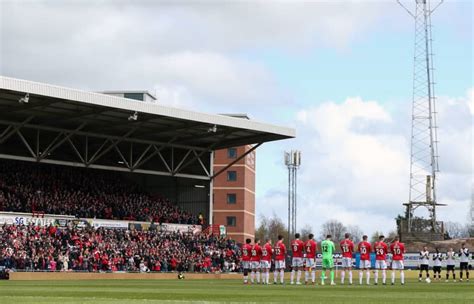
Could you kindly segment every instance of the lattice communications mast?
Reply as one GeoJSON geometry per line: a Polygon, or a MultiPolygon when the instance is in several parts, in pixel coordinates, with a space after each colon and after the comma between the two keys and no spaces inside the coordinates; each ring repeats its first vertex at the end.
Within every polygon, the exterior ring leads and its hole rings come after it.
{"type": "Polygon", "coordinates": [[[411,138],[411,154],[409,196],[408,203],[404,204],[406,208],[407,229],[409,233],[415,229],[414,212],[419,207],[427,208],[429,212],[429,219],[432,232],[436,230],[436,207],[438,206],[436,192],[436,176],[439,171],[438,160],[436,106],[436,100],[434,88],[434,73],[432,43],[432,33],[431,16],[443,1],[436,2],[428,0],[415,0],[414,9],[410,9],[398,0],[398,2],[413,18],[415,22],[414,60],[413,79],[412,119],[411,138]]]}

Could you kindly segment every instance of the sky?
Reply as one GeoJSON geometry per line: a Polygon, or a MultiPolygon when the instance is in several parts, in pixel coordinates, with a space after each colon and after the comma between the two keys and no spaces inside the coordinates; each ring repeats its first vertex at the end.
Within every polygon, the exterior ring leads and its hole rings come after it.
{"type": "MultiPolygon", "coordinates": [[[[284,150],[302,150],[302,164],[298,176],[298,228],[309,225],[318,233],[322,223],[330,219],[338,219],[346,225],[357,225],[366,233],[381,231],[387,233],[395,228],[394,218],[403,212],[403,204],[408,200],[414,25],[413,19],[393,0],[351,1],[106,1],[20,1],[0,0],[0,75],[95,91],[108,90],[147,89],[155,93],[161,104],[210,113],[247,113],[251,119],[296,128],[296,139],[264,144],[257,152],[256,216],[287,216],[287,170],[283,163],[284,150]]],[[[440,220],[467,223],[472,189],[474,89],[473,78],[473,2],[466,0],[445,1],[433,14],[433,40],[439,130],[440,172],[438,180],[438,201],[449,205],[438,210],[440,220]]],[[[404,4],[412,9],[414,1],[406,0],[404,4]]]]}

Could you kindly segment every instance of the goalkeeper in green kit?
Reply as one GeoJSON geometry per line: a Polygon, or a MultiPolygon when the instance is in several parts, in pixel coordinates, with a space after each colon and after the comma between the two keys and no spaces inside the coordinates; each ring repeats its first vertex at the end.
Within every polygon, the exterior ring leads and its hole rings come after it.
{"type": "Polygon", "coordinates": [[[334,281],[334,271],[333,269],[334,265],[333,254],[335,250],[335,246],[331,239],[332,235],[327,235],[326,240],[322,241],[321,245],[322,253],[322,268],[321,285],[324,285],[325,283],[326,274],[326,270],[330,270],[331,285],[336,285],[334,281]]]}

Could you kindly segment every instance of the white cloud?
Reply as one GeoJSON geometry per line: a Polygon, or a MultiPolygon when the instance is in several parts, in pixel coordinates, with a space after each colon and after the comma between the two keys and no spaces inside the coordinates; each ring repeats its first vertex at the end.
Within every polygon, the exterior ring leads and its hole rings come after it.
{"type": "Polygon", "coordinates": [[[284,88],[278,85],[269,70],[263,65],[251,60],[251,54],[241,55],[249,50],[263,50],[268,48],[285,52],[304,52],[318,45],[343,48],[356,38],[358,33],[374,22],[382,6],[362,3],[308,3],[228,2],[217,5],[212,2],[198,2],[156,3],[148,1],[104,1],[90,2],[48,1],[29,2],[23,1],[2,1],[0,13],[0,70],[3,75],[91,90],[122,89],[156,89],[162,103],[184,106],[196,109],[211,108],[215,111],[235,111],[244,112],[250,104],[282,104],[290,100],[284,88]]]}
{"type": "MultiPolygon", "coordinates": [[[[395,228],[394,218],[404,211],[403,203],[408,199],[409,165],[409,137],[403,124],[409,123],[408,116],[399,117],[387,111],[393,105],[372,101],[365,101],[360,98],[348,98],[341,103],[327,102],[300,110],[295,116],[298,138],[290,146],[301,149],[303,157],[299,177],[299,198],[298,226],[310,225],[317,230],[325,220],[336,218],[348,225],[359,225],[367,234],[379,229],[385,233],[395,228]]],[[[471,89],[466,97],[452,98],[441,97],[438,102],[440,133],[441,172],[438,179],[438,201],[449,205],[438,209],[439,219],[465,223],[467,219],[466,214],[471,194],[472,177],[471,166],[472,122],[473,115],[468,106],[472,101],[471,89]]],[[[286,191],[271,191],[258,198],[257,214],[271,215],[274,210],[280,210],[280,216],[285,220],[287,208],[286,191]]],[[[285,189],[286,179],[280,179],[274,189],[285,189]]],[[[421,209],[418,215],[425,215],[421,209]]],[[[281,174],[285,174],[282,167],[281,174]]]]}

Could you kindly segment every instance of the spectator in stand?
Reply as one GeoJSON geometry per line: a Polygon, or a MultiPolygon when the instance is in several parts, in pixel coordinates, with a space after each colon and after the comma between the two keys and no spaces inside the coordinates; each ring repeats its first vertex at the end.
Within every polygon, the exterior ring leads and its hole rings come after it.
{"type": "MultiPolygon", "coordinates": [[[[72,215],[78,217],[146,221],[161,223],[198,224],[198,218],[182,210],[162,197],[150,195],[143,191],[135,184],[124,178],[120,174],[99,170],[40,164],[7,160],[0,160],[0,210],[18,212],[31,212],[38,211],[50,214],[72,215]]],[[[202,213],[199,218],[203,221],[202,213]]]]}
{"type": "MultiPolygon", "coordinates": [[[[204,272],[225,271],[224,265],[238,265],[240,252],[235,242],[211,235],[153,231],[143,231],[99,228],[89,228],[79,229],[72,227],[63,228],[43,227],[32,225],[2,225],[0,229],[0,265],[10,269],[41,271],[86,271],[90,272],[105,271],[167,271],[172,270],[204,272]]],[[[239,267],[233,267],[235,272],[239,267]]]]}

